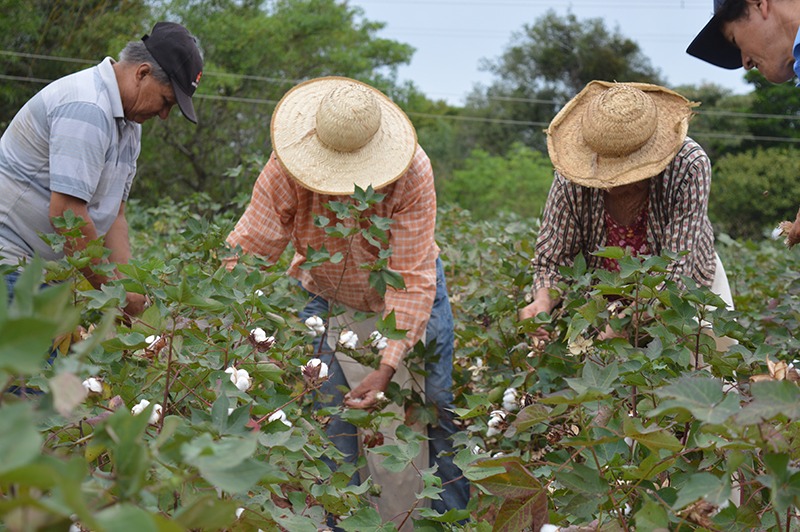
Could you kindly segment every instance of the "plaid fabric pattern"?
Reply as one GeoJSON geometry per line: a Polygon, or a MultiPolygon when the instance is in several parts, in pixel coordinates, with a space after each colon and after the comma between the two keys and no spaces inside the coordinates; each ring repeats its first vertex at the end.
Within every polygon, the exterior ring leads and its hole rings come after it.
{"type": "Polygon", "coordinates": [[[406,288],[402,290],[387,289],[384,300],[369,284],[369,271],[361,266],[376,262],[380,250],[358,235],[351,240],[329,237],[323,229],[314,225],[314,214],[326,216],[334,226],[337,222],[335,217],[324,205],[331,201],[348,202],[350,197],[324,195],[307,190],[285,173],[273,153],[256,181],[250,204],[226,241],[233,248],[240,246],[243,252],[262,256],[272,262],[276,262],[290,241],[296,250],[288,273],[300,281],[305,288],[329,301],[343,304],[361,311],[388,313],[394,310],[398,329],[409,330],[404,340],[390,341],[382,353],[382,362],[396,368],[405,355],[422,336],[429,318],[436,290],[435,261],[440,251],[434,240],[436,217],[436,198],[431,163],[419,145],[406,175],[378,191],[387,197],[364,213],[366,217],[374,215],[394,220],[389,229],[389,246],[392,252],[388,268],[402,275],[406,288]],[[299,269],[305,263],[308,247],[318,251],[324,246],[331,255],[342,252],[343,260],[337,264],[326,262],[309,270],[299,269]]]}
{"type": "MultiPolygon", "coordinates": [[[[711,167],[709,157],[699,145],[687,137],[681,149],[662,174],[651,180],[646,221],[646,238],[651,252],[656,255],[665,250],[676,252],[690,251],[674,263],[670,277],[680,284],[680,276],[686,276],[707,287],[711,287],[716,269],[713,231],[707,214],[708,200],[711,182],[711,167]]],[[[534,274],[533,290],[553,286],[562,280],[558,267],[572,265],[574,258],[582,252],[590,268],[602,268],[602,259],[590,254],[608,244],[603,190],[574,185],[556,172],[546,203],[536,247],[536,253],[532,263],[534,274]]]]}

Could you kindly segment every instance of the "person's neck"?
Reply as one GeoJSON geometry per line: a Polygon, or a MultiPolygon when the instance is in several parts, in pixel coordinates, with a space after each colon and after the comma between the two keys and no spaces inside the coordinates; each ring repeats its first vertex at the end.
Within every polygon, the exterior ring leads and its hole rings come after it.
{"type": "Polygon", "coordinates": [[[630,226],[635,222],[638,216],[647,203],[649,192],[649,180],[635,183],[630,185],[626,185],[605,191],[604,196],[605,209],[614,221],[623,226],[630,226]]]}

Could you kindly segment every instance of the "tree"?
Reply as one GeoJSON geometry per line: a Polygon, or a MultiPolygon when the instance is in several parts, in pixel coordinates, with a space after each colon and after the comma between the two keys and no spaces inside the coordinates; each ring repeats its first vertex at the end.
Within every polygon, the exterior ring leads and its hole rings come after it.
{"type": "Polygon", "coordinates": [[[482,150],[475,150],[466,162],[465,168],[455,171],[452,177],[438,184],[439,203],[443,204],[454,203],[470,211],[474,219],[486,220],[495,218],[499,212],[511,212],[529,218],[536,217],[540,215],[549,191],[553,176],[553,169],[548,159],[542,153],[516,142],[505,156],[492,155],[482,150]]]}
{"type": "Polygon", "coordinates": [[[106,55],[116,56],[128,40],[137,39],[146,32],[149,9],[145,0],[71,0],[56,2],[41,0],[28,1],[12,0],[0,0],[0,43],[2,70],[9,79],[0,84],[0,129],[4,129],[22,105],[49,82],[97,63],[106,55]]]}
{"type": "Polygon", "coordinates": [[[699,86],[679,86],[674,89],[691,101],[701,103],[695,110],[695,115],[690,122],[689,135],[701,144],[713,162],[719,157],[726,153],[742,151],[743,138],[750,134],[749,130],[750,120],[747,114],[750,110],[752,95],[734,95],[731,90],[715,84],[707,83],[699,86]]]}
{"type": "Polygon", "coordinates": [[[794,219],[798,206],[797,183],[800,176],[800,160],[792,148],[778,147],[763,149],[759,148],[751,151],[721,157],[715,165],[709,204],[710,217],[716,228],[735,238],[762,238],[764,230],[774,228],[781,221],[794,219]]]}
{"type": "Polygon", "coordinates": [[[152,121],[144,127],[145,142],[140,167],[140,176],[133,194],[149,198],[203,191],[224,202],[250,187],[256,176],[249,172],[225,172],[246,165],[254,156],[265,157],[269,154],[269,122],[274,105],[287,90],[302,80],[329,75],[347,76],[372,83],[385,90],[391,87],[397,66],[409,61],[413,50],[410,46],[375,36],[384,24],[363,20],[363,11],[340,0],[256,0],[245,2],[230,0],[175,0],[164,5],[161,18],[178,18],[199,38],[206,60],[203,79],[195,99],[199,119],[196,127],[182,120],[152,121]]]}
{"type": "Polygon", "coordinates": [[[769,83],[757,70],[751,70],[745,75],[745,79],[754,86],[751,112],[757,114],[759,118],[750,121],[750,132],[755,136],[767,138],[752,141],[747,143],[747,147],[760,146],[775,146],[785,144],[782,140],[797,139],[800,128],[797,123],[797,119],[800,114],[800,93],[792,82],[780,84],[769,83]],[[775,142],[768,139],[775,138],[775,142]]]}
{"type": "Polygon", "coordinates": [[[541,130],[548,123],[556,111],[590,81],[594,79],[661,83],[659,71],[652,67],[635,42],[625,37],[617,30],[609,31],[601,18],[580,20],[570,13],[563,17],[550,10],[532,25],[524,25],[522,31],[514,35],[506,51],[496,61],[484,61],[483,68],[493,73],[497,78],[488,88],[476,87],[468,100],[467,110],[470,114],[495,119],[490,122],[471,127],[469,137],[474,144],[495,153],[503,153],[514,140],[544,151],[545,143],[541,130]]]}

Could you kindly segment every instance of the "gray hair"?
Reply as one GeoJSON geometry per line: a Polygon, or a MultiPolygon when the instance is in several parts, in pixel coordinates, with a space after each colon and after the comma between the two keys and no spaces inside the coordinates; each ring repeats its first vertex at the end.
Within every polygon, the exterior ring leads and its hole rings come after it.
{"type": "Polygon", "coordinates": [[[136,64],[148,63],[151,67],[152,74],[157,81],[163,84],[170,84],[170,78],[153,57],[145,45],[143,41],[129,41],[120,53],[120,62],[136,64]]]}

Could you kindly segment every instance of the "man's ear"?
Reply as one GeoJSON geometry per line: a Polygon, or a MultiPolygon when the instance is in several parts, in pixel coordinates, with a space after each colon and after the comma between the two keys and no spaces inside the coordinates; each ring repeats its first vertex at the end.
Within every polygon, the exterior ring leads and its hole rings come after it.
{"type": "Polygon", "coordinates": [[[141,82],[144,78],[152,72],[152,66],[148,63],[141,63],[137,68],[135,73],[135,77],[137,82],[141,82]]]}

